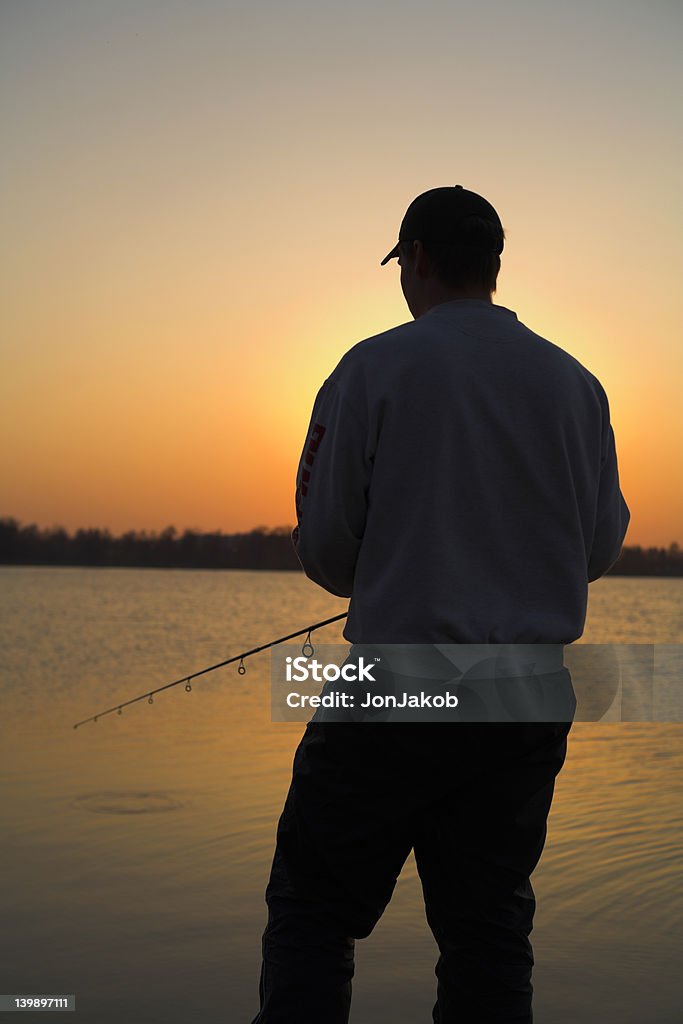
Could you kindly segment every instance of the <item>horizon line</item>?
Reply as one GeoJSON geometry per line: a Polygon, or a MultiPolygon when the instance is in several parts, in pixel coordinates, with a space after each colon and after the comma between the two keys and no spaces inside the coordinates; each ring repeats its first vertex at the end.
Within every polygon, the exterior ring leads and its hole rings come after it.
{"type": "MultiPolygon", "coordinates": [[[[220,528],[208,529],[195,526],[186,526],[181,529],[170,523],[161,529],[145,528],[131,528],[115,533],[110,526],[82,526],[71,529],[59,523],[41,527],[37,522],[23,522],[11,515],[0,515],[0,527],[11,525],[21,530],[35,529],[42,533],[61,532],[72,538],[80,532],[97,532],[110,535],[114,539],[121,538],[127,534],[144,535],[151,537],[161,537],[165,534],[179,536],[190,534],[217,536],[236,536],[262,532],[287,534],[294,530],[295,524],[281,524],[270,525],[262,523],[245,529],[226,531],[220,528]]],[[[682,546],[679,541],[673,540],[666,544],[647,544],[632,541],[623,545],[623,549],[640,548],[646,550],[680,551],[682,546]]]]}

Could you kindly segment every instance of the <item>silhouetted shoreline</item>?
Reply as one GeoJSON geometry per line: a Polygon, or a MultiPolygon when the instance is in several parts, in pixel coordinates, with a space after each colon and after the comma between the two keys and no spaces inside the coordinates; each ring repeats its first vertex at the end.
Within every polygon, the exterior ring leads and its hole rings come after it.
{"type": "MultiPolygon", "coordinates": [[[[21,525],[15,518],[0,518],[0,564],[54,566],[274,570],[302,571],[292,544],[290,526],[267,527],[261,526],[244,533],[201,532],[187,529],[181,534],[172,525],[160,532],[130,531],[116,537],[106,529],[80,529],[71,534],[61,527],[40,528],[34,524],[21,525]]],[[[683,551],[675,542],[667,548],[625,547],[610,574],[628,576],[683,576],[683,551]]]]}

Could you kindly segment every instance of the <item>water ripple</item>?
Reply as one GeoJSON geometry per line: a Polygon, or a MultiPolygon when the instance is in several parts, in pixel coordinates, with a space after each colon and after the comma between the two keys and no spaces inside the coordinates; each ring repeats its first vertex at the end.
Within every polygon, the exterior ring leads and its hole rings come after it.
{"type": "Polygon", "coordinates": [[[99,791],[79,795],[74,800],[72,805],[77,809],[100,814],[143,814],[167,812],[176,810],[186,806],[187,801],[179,800],[167,792],[132,792],[99,791]]]}

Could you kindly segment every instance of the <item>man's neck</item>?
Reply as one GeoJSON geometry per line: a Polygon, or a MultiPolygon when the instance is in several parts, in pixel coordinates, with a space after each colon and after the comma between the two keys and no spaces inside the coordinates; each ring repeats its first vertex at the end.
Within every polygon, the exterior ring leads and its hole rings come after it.
{"type": "Polygon", "coordinates": [[[469,292],[463,291],[440,290],[425,297],[424,301],[419,311],[418,316],[422,316],[431,309],[441,304],[459,301],[478,301],[493,304],[491,294],[479,291],[473,291],[469,292]]]}

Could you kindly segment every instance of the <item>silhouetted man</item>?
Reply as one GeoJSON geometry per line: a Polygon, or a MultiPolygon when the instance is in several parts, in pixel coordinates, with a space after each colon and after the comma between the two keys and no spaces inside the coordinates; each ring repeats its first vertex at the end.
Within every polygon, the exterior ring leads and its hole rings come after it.
{"type": "MultiPolygon", "coordinates": [[[[459,186],[428,190],[410,204],[401,225],[398,243],[381,263],[399,258],[402,291],[414,320],[360,342],[346,353],[318,393],[298,471],[296,549],[306,575],[332,594],[351,598],[344,637],[354,644],[567,645],[583,633],[589,582],[603,575],[619,555],[630,516],[620,490],[607,396],[597,379],[572,356],[524,326],[513,311],[492,303],[504,242],[504,230],[496,211],[484,198],[459,186]]],[[[440,949],[434,1021],[445,1024],[530,1024],[533,954],[529,940],[535,905],[530,877],[542,853],[555,779],[564,762],[571,721],[393,723],[313,721],[309,723],[295,755],[292,781],[278,829],[277,844],[266,896],[270,915],[263,939],[261,1009],[253,1024],[347,1024],[355,939],[368,936],[387,905],[404,862],[413,849],[423,887],[427,918],[440,949]]]]}

